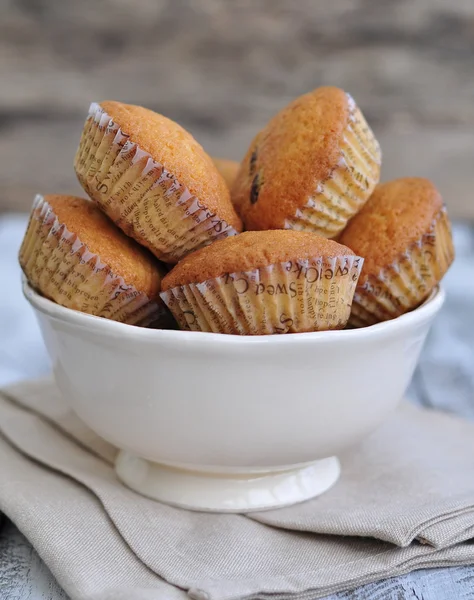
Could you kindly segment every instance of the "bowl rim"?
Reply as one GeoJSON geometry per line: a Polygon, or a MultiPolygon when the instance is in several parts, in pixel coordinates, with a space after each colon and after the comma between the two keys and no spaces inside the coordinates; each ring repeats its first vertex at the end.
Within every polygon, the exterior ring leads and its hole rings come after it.
{"type": "Polygon", "coordinates": [[[22,287],[24,296],[34,309],[54,320],[109,336],[156,342],[186,342],[238,344],[242,345],[271,344],[275,346],[300,342],[325,342],[362,341],[368,338],[389,336],[411,328],[432,318],[439,311],[445,300],[445,291],[439,283],[424,302],[415,309],[394,319],[361,328],[273,335],[267,334],[250,336],[192,331],[153,329],[126,324],[74,310],[60,305],[42,296],[30,286],[24,274],[22,274],[22,287]]]}

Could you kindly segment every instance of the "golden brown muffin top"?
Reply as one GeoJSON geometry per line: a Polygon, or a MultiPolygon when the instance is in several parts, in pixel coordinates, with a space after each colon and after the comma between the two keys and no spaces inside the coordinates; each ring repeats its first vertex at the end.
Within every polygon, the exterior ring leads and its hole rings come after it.
{"type": "Polygon", "coordinates": [[[403,253],[424,234],[428,232],[436,216],[443,207],[442,198],[432,182],[423,178],[403,178],[377,185],[374,192],[362,209],[350,221],[340,236],[339,241],[348,246],[358,255],[364,257],[364,264],[358,284],[363,285],[371,274],[375,275],[398,260],[403,253]]]}
{"type": "Polygon", "coordinates": [[[212,159],[216,167],[224,179],[229,189],[231,189],[236,177],[240,167],[240,163],[232,160],[213,157],[212,159]]]}
{"type": "Polygon", "coordinates": [[[63,195],[47,195],[43,197],[50,206],[61,224],[65,224],[69,231],[76,234],[92,253],[97,254],[100,260],[111,268],[112,273],[123,278],[126,284],[132,285],[139,291],[144,293],[151,299],[158,298],[164,271],[151,254],[117,228],[91,201],[78,197],[63,195]]]}
{"type": "Polygon", "coordinates": [[[162,289],[166,290],[181,285],[201,282],[230,273],[248,271],[273,264],[308,258],[327,257],[354,255],[353,251],[338,243],[319,236],[315,233],[287,230],[271,230],[267,231],[251,231],[221,240],[190,254],[180,261],[164,278],[162,284],[162,289]]]}
{"type": "Polygon", "coordinates": [[[348,124],[350,112],[348,97],[344,91],[335,87],[321,87],[296,99],[278,113],[254,139],[242,163],[231,193],[232,201],[248,229],[269,229],[282,228],[286,219],[294,217],[297,209],[302,207],[315,192],[318,183],[329,178],[340,160],[340,144],[344,130],[348,124]]]}
{"type": "Polygon", "coordinates": [[[243,226],[230,201],[229,191],[223,178],[216,168],[212,160],[192,135],[174,121],[143,107],[111,101],[104,101],[99,104],[112,119],[130,139],[160,163],[184,185],[208,209],[240,232],[243,226]]]}

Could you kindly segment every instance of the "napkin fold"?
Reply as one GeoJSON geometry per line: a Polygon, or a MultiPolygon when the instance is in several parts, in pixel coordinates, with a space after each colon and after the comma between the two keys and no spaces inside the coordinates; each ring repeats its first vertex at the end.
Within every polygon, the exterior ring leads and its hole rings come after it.
{"type": "Polygon", "coordinates": [[[360,446],[341,457],[342,476],[337,485],[319,498],[287,508],[245,515],[225,515],[191,512],[168,506],[142,497],[119,483],[112,465],[117,450],[91,432],[66,405],[52,381],[22,383],[0,393],[0,508],[25,534],[71,598],[85,600],[133,600],[180,599],[211,600],[316,598],[419,568],[474,563],[474,425],[458,418],[405,404],[360,446]]]}

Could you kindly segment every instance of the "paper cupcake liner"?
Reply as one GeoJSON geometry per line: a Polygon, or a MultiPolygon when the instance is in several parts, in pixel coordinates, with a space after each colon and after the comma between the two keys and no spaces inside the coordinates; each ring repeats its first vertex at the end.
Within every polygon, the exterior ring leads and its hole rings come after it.
{"type": "Polygon", "coordinates": [[[319,257],[274,264],[250,271],[231,273],[199,283],[178,286],[161,293],[161,297],[174,316],[181,328],[187,330],[246,335],[275,334],[335,329],[342,329],[346,324],[350,313],[352,300],[363,263],[362,258],[351,255],[332,258],[319,257]]]}
{"type": "Polygon", "coordinates": [[[285,221],[285,228],[290,229],[313,231],[327,238],[334,238],[343,230],[349,219],[357,213],[369,197],[379,180],[381,161],[381,154],[379,145],[361,112],[350,95],[347,95],[349,102],[349,122],[345,130],[340,150],[341,156],[339,163],[329,179],[319,184],[313,196],[309,198],[305,206],[297,210],[294,217],[285,221]]]}
{"type": "Polygon", "coordinates": [[[134,286],[126,284],[122,277],[115,275],[107,265],[101,262],[99,256],[89,251],[86,245],[64,225],[60,223],[51,206],[42,196],[38,195],[35,199],[27,230],[19,254],[20,264],[30,284],[45,296],[64,306],[83,312],[130,324],[144,326],[156,322],[166,325],[170,318],[163,304],[149,299],[146,294],[138,291],[134,286]]]}
{"type": "Polygon", "coordinates": [[[381,271],[378,276],[370,276],[362,286],[356,288],[349,324],[355,327],[368,326],[378,322],[395,318],[419,305],[427,298],[436,284],[440,281],[454,259],[454,249],[452,241],[450,225],[446,210],[443,208],[436,216],[429,231],[407,249],[400,259],[389,267],[381,271]]]}
{"type": "Polygon", "coordinates": [[[131,142],[128,137],[98,104],[92,102],[75,159],[75,169],[79,180],[86,191],[112,220],[128,235],[134,238],[164,262],[175,263],[189,253],[218,240],[238,233],[233,227],[206,208],[195,196],[158,162],[136,144],[131,142]]]}

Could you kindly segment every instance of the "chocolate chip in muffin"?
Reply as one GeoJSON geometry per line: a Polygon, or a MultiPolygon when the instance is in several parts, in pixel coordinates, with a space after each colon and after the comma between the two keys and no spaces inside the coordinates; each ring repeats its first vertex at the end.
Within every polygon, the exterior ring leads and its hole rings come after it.
{"type": "Polygon", "coordinates": [[[257,202],[261,186],[262,186],[263,182],[263,178],[260,173],[257,173],[254,177],[251,185],[250,194],[250,200],[251,204],[255,204],[257,202]]]}
{"type": "Polygon", "coordinates": [[[249,163],[249,172],[252,176],[255,172],[257,159],[258,155],[258,151],[256,147],[252,153],[249,163]]]}

